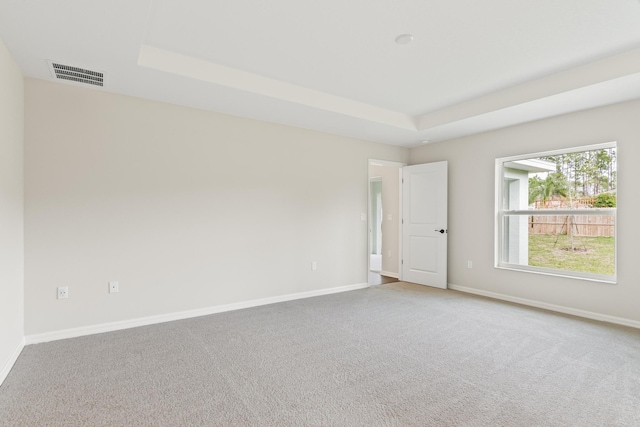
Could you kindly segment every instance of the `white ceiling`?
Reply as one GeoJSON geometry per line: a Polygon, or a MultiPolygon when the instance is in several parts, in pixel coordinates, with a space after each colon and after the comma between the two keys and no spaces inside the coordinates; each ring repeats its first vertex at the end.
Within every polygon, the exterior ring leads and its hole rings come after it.
{"type": "Polygon", "coordinates": [[[0,0],[0,36],[27,76],[53,81],[46,60],[107,72],[105,89],[97,89],[398,145],[415,146],[423,140],[438,141],[556,115],[640,97],[640,0],[279,0],[262,1],[252,0],[0,0]],[[404,32],[414,35],[413,43],[398,46],[393,40],[404,32]]]}

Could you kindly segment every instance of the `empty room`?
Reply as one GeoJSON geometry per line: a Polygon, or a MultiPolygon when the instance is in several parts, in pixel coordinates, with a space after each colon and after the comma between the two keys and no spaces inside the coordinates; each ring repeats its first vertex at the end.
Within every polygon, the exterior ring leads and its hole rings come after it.
{"type": "Polygon", "coordinates": [[[640,221],[640,32],[640,0],[496,0],[318,1],[194,0],[32,1],[0,0],[0,426],[640,426],[640,221]]]}

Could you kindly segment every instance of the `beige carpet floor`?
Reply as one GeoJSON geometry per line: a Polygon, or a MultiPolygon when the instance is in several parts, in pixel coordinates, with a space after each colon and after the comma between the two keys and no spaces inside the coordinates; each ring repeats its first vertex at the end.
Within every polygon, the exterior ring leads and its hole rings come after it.
{"type": "Polygon", "coordinates": [[[450,291],[432,289],[399,282],[356,291],[306,299],[127,330],[27,346],[0,389],[0,426],[15,426],[640,426],[640,330],[580,319],[450,291]]]}

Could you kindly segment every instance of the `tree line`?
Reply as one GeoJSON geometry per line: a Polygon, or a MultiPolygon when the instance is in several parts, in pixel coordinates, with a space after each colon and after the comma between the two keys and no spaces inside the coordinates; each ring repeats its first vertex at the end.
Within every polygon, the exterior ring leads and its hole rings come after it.
{"type": "Polygon", "coordinates": [[[541,157],[540,159],[554,163],[557,171],[549,173],[545,177],[535,176],[529,178],[529,203],[539,200],[545,201],[560,198],[571,198],[596,197],[595,207],[613,207],[617,204],[615,194],[617,178],[617,156],[616,147],[580,152],[541,157]]]}

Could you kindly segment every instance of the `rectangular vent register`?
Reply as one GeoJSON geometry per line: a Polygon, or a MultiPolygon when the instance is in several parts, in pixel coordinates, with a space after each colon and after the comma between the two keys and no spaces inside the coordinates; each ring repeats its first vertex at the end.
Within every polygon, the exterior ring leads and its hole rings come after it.
{"type": "Polygon", "coordinates": [[[104,86],[104,73],[100,71],[91,70],[74,66],[66,65],[59,62],[52,61],[48,61],[52,75],[54,78],[85,84],[102,87],[104,86]]]}

